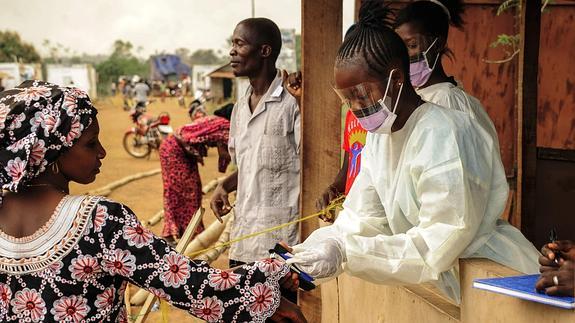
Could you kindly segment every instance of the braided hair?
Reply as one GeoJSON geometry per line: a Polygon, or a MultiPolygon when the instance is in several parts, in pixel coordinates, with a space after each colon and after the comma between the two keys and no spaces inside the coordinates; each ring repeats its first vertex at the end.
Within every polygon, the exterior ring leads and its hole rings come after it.
{"type": "Polygon", "coordinates": [[[395,29],[405,23],[415,23],[419,28],[421,33],[434,37],[442,37],[447,40],[449,25],[462,29],[464,24],[462,16],[464,10],[462,0],[435,0],[443,5],[438,4],[431,1],[419,1],[413,2],[407,5],[398,12],[394,25],[395,29]]]}
{"type": "Polygon", "coordinates": [[[336,59],[336,67],[340,67],[351,64],[366,64],[369,75],[383,80],[387,77],[390,70],[389,68],[392,63],[398,62],[407,77],[409,77],[409,62],[408,53],[404,43],[400,37],[396,34],[392,28],[393,19],[392,11],[388,5],[384,5],[383,1],[373,0],[364,0],[359,11],[359,20],[353,29],[349,30],[343,42],[338,51],[336,59]]]}

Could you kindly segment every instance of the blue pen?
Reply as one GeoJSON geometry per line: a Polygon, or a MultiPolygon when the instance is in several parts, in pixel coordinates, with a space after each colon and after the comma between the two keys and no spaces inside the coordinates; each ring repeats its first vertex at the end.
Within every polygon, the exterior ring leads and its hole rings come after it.
{"type": "MultiPolygon", "coordinates": [[[[299,275],[304,279],[310,282],[313,282],[314,279],[308,274],[298,268],[293,264],[291,264],[290,267],[292,269],[299,275]]],[[[279,253],[281,257],[285,260],[292,258],[288,255],[283,253],[279,253]]]]}

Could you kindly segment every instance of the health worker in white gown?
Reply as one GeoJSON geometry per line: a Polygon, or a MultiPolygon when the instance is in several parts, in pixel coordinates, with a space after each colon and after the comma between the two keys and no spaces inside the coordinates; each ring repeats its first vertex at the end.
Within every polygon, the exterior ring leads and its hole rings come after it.
{"type": "Polygon", "coordinates": [[[460,291],[457,270],[458,259],[478,257],[487,258],[525,273],[538,273],[538,251],[519,231],[500,218],[508,195],[508,188],[496,138],[466,113],[424,102],[416,93],[409,81],[409,60],[406,47],[399,36],[382,22],[386,21],[389,11],[375,2],[363,2],[357,28],[345,39],[338,52],[334,70],[336,92],[352,110],[368,133],[366,144],[362,153],[363,166],[344,203],[344,208],[333,225],[316,230],[302,243],[293,247],[294,257],[291,261],[320,281],[337,276],[344,271],[354,276],[379,284],[417,284],[432,281],[451,298],[459,303],[460,291]]]}
{"type": "Polygon", "coordinates": [[[426,0],[412,2],[403,7],[396,15],[394,23],[395,31],[403,40],[407,48],[410,61],[410,81],[416,92],[424,101],[431,102],[447,108],[469,113],[471,118],[478,122],[494,139],[498,144],[496,128],[478,99],[468,94],[454,77],[446,74],[442,62],[444,56],[454,57],[447,46],[447,42],[450,26],[462,29],[464,24],[463,17],[464,6],[462,0],[444,0],[430,1],[426,0]]]}

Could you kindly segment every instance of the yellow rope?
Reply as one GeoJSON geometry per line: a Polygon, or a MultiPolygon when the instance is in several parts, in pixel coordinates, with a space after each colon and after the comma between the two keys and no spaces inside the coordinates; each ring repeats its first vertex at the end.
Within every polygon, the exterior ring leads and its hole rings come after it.
{"type": "Polygon", "coordinates": [[[162,300],[158,300],[160,301],[160,309],[163,323],[168,323],[169,321],[169,317],[170,309],[169,305],[166,301],[162,300]]]}
{"type": "Polygon", "coordinates": [[[321,215],[325,215],[329,217],[331,213],[342,206],[345,196],[342,195],[332,200],[326,208],[318,212],[301,218],[290,222],[285,223],[269,228],[233,239],[227,242],[200,250],[187,255],[189,257],[193,258],[201,254],[214,249],[225,247],[238,242],[244,240],[257,236],[272,232],[297,223],[305,221],[321,215]]]}

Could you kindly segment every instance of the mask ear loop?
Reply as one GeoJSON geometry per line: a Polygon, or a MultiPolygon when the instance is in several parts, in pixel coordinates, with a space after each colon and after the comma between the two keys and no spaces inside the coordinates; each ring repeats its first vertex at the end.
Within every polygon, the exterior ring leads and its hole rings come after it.
{"type": "Polygon", "coordinates": [[[427,54],[431,49],[436,42],[437,42],[438,38],[436,37],[434,41],[432,43],[423,53],[427,66],[432,70],[434,70],[435,67],[437,62],[440,55],[439,52],[437,55],[434,62],[433,67],[430,67],[428,57],[427,59],[427,54]]]}
{"type": "Polygon", "coordinates": [[[395,114],[395,112],[397,108],[399,100],[401,96],[402,91],[404,83],[402,82],[400,86],[400,89],[398,93],[398,96],[395,103],[394,108],[392,112],[395,114]]]}
{"type": "MultiPolygon", "coordinates": [[[[386,97],[389,90],[390,85],[393,73],[397,70],[395,69],[393,69],[390,73],[387,84],[385,93],[381,101],[386,97]]],[[[402,81],[400,88],[397,99],[396,100],[392,113],[394,113],[395,114],[402,91],[404,83],[402,81]]]]}
{"type": "Polygon", "coordinates": [[[389,74],[387,83],[386,88],[384,95],[380,100],[381,101],[382,101],[387,97],[387,93],[388,93],[391,81],[392,76],[396,69],[394,69],[390,71],[390,74],[389,74]]]}

